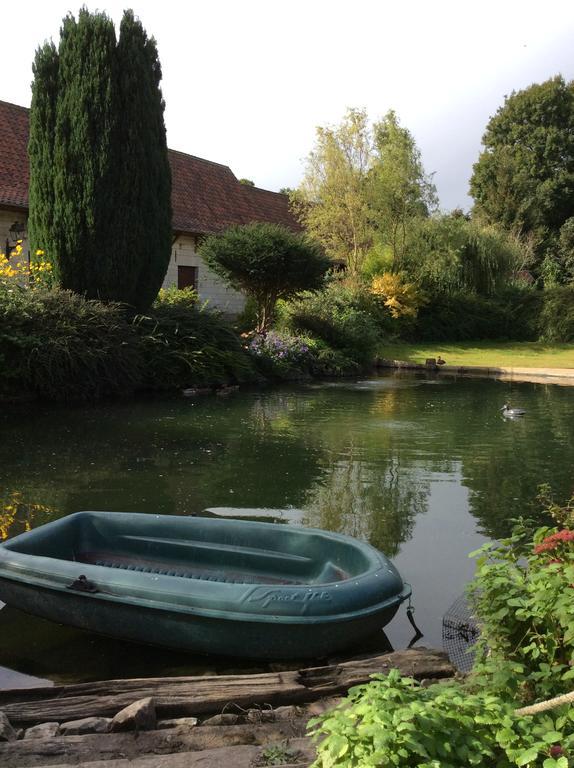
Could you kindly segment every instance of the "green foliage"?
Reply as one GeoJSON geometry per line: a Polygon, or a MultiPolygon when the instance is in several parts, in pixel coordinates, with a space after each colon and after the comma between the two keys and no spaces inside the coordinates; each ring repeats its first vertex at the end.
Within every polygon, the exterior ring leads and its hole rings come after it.
{"type": "Polygon", "coordinates": [[[334,349],[321,339],[300,335],[294,336],[287,332],[272,331],[265,334],[257,334],[250,339],[247,345],[247,350],[252,357],[258,369],[267,377],[282,379],[297,379],[313,376],[338,376],[356,373],[359,369],[356,361],[347,356],[341,351],[334,349]]]}
{"type": "Polygon", "coordinates": [[[46,43],[36,54],[30,124],[30,230],[32,253],[41,248],[54,266],[60,285],[90,298],[124,302],[140,309],[148,307],[161,285],[170,256],[171,236],[170,178],[163,120],[164,105],[159,88],[161,73],[154,40],[149,40],[130,10],[124,14],[118,43],[112,21],[103,13],[92,14],[82,7],[76,20],[70,13],[63,21],[58,49],[46,43]]]}
{"type": "Polygon", "coordinates": [[[454,294],[462,292],[470,292],[482,295],[491,295],[509,283],[511,277],[523,260],[522,249],[518,241],[494,226],[486,226],[476,221],[470,221],[463,217],[455,215],[445,215],[422,220],[412,234],[404,266],[410,277],[421,285],[426,292],[438,294],[454,294]]]}
{"type": "Polygon", "coordinates": [[[481,627],[481,635],[476,647],[477,659],[474,670],[480,680],[486,680],[492,690],[518,698],[526,703],[546,699],[571,691],[574,686],[574,670],[571,663],[574,656],[574,602],[571,597],[574,580],[574,497],[563,508],[553,504],[548,510],[557,518],[558,527],[541,527],[534,531],[531,522],[519,520],[508,538],[486,544],[474,554],[477,559],[476,575],[469,589],[469,595],[481,627]]]}
{"type": "Polygon", "coordinates": [[[70,291],[39,288],[32,290],[11,289],[0,285],[0,391],[12,395],[22,392],[48,400],[86,400],[109,396],[128,395],[137,390],[173,390],[189,386],[211,386],[256,378],[254,368],[236,333],[216,315],[198,306],[194,291],[165,291],[146,315],[138,315],[132,319],[123,305],[88,300],[70,291]]]}
{"type": "Polygon", "coordinates": [[[468,593],[481,629],[475,666],[468,680],[424,687],[392,670],[387,676],[375,675],[372,683],[351,689],[346,699],[336,708],[309,723],[316,740],[320,740],[315,768],[362,768],[368,766],[415,766],[422,768],[456,768],[468,766],[567,768],[574,764],[574,712],[566,705],[533,715],[517,714],[518,704],[547,699],[571,691],[574,678],[574,602],[571,597],[574,580],[574,497],[561,506],[552,499],[548,486],[541,487],[539,499],[558,527],[540,527],[534,534],[529,524],[520,520],[509,538],[483,546],[477,553],[477,572],[468,593]]]}
{"type": "Polygon", "coordinates": [[[420,310],[416,321],[409,325],[403,323],[403,335],[407,335],[411,338],[424,341],[458,341],[484,339],[497,339],[506,338],[510,320],[508,312],[496,302],[471,294],[459,294],[457,295],[438,295],[433,297],[420,310]]]}
{"type": "Polygon", "coordinates": [[[0,289],[0,388],[27,392],[44,399],[57,400],[78,400],[129,394],[141,384],[142,362],[137,340],[125,319],[124,308],[118,305],[86,300],[70,291],[37,289],[33,291],[0,289]]]}
{"type": "Polygon", "coordinates": [[[400,270],[413,223],[437,207],[436,191],[430,178],[425,174],[419,151],[410,132],[401,126],[395,113],[391,111],[379,122],[370,127],[366,110],[349,109],[338,127],[318,127],[315,149],[308,156],[305,176],[297,193],[290,195],[294,210],[309,233],[322,244],[327,254],[336,262],[344,262],[353,277],[363,271],[367,257],[374,250],[389,249],[392,270],[400,270]]]}
{"type": "Polygon", "coordinates": [[[372,247],[373,233],[370,219],[368,185],[372,156],[372,138],[366,110],[349,109],[340,125],[335,127],[318,127],[315,148],[308,156],[305,175],[299,190],[291,196],[292,206],[307,232],[319,242],[332,260],[345,263],[351,275],[357,274],[368,250],[372,247]]]}
{"type": "Polygon", "coordinates": [[[372,683],[352,688],[343,703],[333,710],[313,720],[309,724],[315,737],[321,738],[315,768],[363,768],[383,766],[418,766],[422,768],[459,768],[463,766],[543,766],[547,768],[568,768],[567,752],[574,748],[574,737],[567,713],[557,717],[541,716],[530,718],[514,716],[512,704],[488,692],[474,693],[459,684],[437,684],[424,688],[411,678],[402,678],[395,669],[386,676],[375,675],[372,683]]]}
{"type": "Polygon", "coordinates": [[[490,221],[523,234],[531,233],[538,242],[537,254],[539,264],[564,223],[574,212],[572,189],[574,178],[574,82],[566,82],[559,76],[510,95],[489,122],[483,138],[484,149],[475,165],[471,183],[471,193],[476,202],[475,211],[490,221]]]}
{"type": "Polygon", "coordinates": [[[235,288],[243,291],[255,300],[257,307],[257,331],[265,330],[273,320],[277,300],[290,297],[302,291],[320,286],[330,263],[316,244],[307,239],[304,235],[292,232],[278,225],[265,223],[253,223],[248,225],[231,227],[222,234],[208,237],[201,246],[200,254],[210,268],[235,288]]]}
{"type": "Polygon", "coordinates": [[[273,744],[264,748],[254,763],[255,766],[281,766],[300,762],[302,756],[300,752],[290,749],[288,741],[278,744],[273,744]]]}
{"type": "Polygon", "coordinates": [[[374,148],[375,159],[370,173],[369,186],[371,217],[375,225],[375,243],[381,243],[389,249],[392,260],[392,271],[399,271],[403,269],[414,223],[427,217],[438,205],[437,193],[431,178],[425,173],[420,153],[410,132],[401,126],[395,113],[391,109],[382,120],[373,126],[374,148]]]}
{"type": "Polygon", "coordinates": [[[372,365],[381,333],[376,320],[376,316],[389,315],[386,311],[379,308],[375,299],[361,285],[336,279],[330,282],[323,290],[315,293],[308,293],[284,306],[281,313],[280,324],[293,333],[302,333],[323,341],[331,348],[340,352],[361,369],[372,365]]]}
{"type": "Polygon", "coordinates": [[[113,184],[117,202],[111,227],[114,240],[114,250],[106,255],[110,262],[111,278],[110,295],[135,307],[140,311],[147,309],[155,299],[164,279],[170,258],[172,238],[171,179],[164,121],[164,103],[160,86],[162,75],[155,39],[148,37],[140,22],[129,9],[123,14],[116,54],[117,82],[117,124],[116,155],[113,184]]]}
{"type": "Polygon", "coordinates": [[[143,359],[143,385],[145,389],[160,390],[170,390],[198,385],[207,386],[254,380],[254,370],[241,345],[239,337],[219,316],[197,305],[195,291],[163,291],[147,314],[136,316],[133,321],[133,329],[139,338],[143,359]]]}
{"type": "Polygon", "coordinates": [[[539,319],[540,340],[550,342],[574,342],[574,285],[551,288],[544,291],[543,304],[539,319]]]}

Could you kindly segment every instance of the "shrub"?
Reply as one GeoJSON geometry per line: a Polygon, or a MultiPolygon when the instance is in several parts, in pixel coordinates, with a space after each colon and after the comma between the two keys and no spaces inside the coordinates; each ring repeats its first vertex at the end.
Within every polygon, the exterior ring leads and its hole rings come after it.
{"type": "Polygon", "coordinates": [[[309,723],[315,737],[320,740],[316,768],[358,768],[362,766],[419,766],[423,768],[454,768],[465,765],[512,767],[569,768],[574,757],[574,735],[572,713],[567,703],[554,702],[550,712],[518,713],[519,704],[548,699],[572,690],[574,646],[574,602],[571,595],[574,582],[574,497],[563,506],[553,502],[548,487],[542,487],[540,495],[546,513],[557,523],[554,528],[543,527],[533,532],[527,523],[519,520],[510,538],[487,544],[478,551],[477,573],[469,591],[474,614],[482,625],[475,666],[468,680],[424,687],[392,670],[387,676],[375,675],[372,683],[353,688],[339,706],[309,723]]]}
{"type": "Polygon", "coordinates": [[[548,289],[544,292],[542,309],[540,314],[539,323],[540,340],[551,342],[561,342],[565,343],[574,341],[574,285],[548,289]]]}
{"type": "Polygon", "coordinates": [[[420,310],[415,322],[409,325],[403,324],[403,334],[408,338],[419,341],[454,341],[507,338],[512,324],[512,317],[509,309],[495,300],[471,294],[463,294],[449,295],[433,295],[420,310]]]}
{"type": "Polygon", "coordinates": [[[130,393],[140,385],[142,364],[138,342],[125,318],[123,306],[87,300],[69,291],[40,289],[30,290],[0,288],[0,381],[5,389],[23,389],[42,398],[58,400],[75,399],[91,399],[104,396],[130,393]]]}
{"type": "Polygon", "coordinates": [[[348,375],[358,372],[357,363],[339,351],[335,350],[323,341],[310,337],[293,336],[284,332],[270,332],[266,334],[257,334],[248,342],[247,349],[264,375],[279,378],[299,378],[306,375],[321,376],[333,376],[348,375]]]}
{"type": "Polygon", "coordinates": [[[255,301],[257,316],[257,331],[266,330],[274,320],[276,301],[293,296],[299,292],[319,286],[331,264],[317,245],[302,234],[296,233],[276,224],[255,222],[251,224],[231,227],[221,234],[208,237],[201,246],[200,253],[210,268],[234,288],[242,291],[255,301]]]}
{"type": "Polygon", "coordinates": [[[315,768],[360,768],[370,766],[417,766],[421,768],[457,768],[461,766],[496,766],[500,768],[515,766],[543,766],[547,768],[567,768],[569,763],[565,755],[574,748],[574,739],[567,715],[561,713],[555,718],[545,715],[534,718],[515,716],[512,703],[486,691],[474,692],[456,683],[448,685],[436,684],[424,689],[411,678],[402,678],[395,669],[386,676],[376,674],[372,683],[352,688],[339,706],[308,723],[315,738],[320,739],[315,768]]]}
{"type": "Polygon", "coordinates": [[[310,372],[313,368],[314,352],[312,340],[272,331],[266,334],[256,334],[248,342],[247,349],[261,369],[264,374],[284,378],[296,376],[310,372]]]}
{"type": "Polygon", "coordinates": [[[143,386],[148,389],[167,390],[195,385],[211,386],[232,382],[254,379],[254,370],[241,345],[239,337],[217,314],[197,305],[193,291],[167,292],[161,293],[148,314],[136,316],[133,321],[133,329],[139,338],[143,359],[143,386]]]}
{"type": "Polygon", "coordinates": [[[333,349],[338,351],[358,366],[364,368],[372,364],[381,333],[378,321],[382,314],[388,315],[388,311],[376,306],[376,300],[362,287],[334,279],[322,292],[309,293],[282,306],[280,324],[291,332],[307,334],[324,342],[333,349]]]}
{"type": "Polygon", "coordinates": [[[481,626],[481,635],[476,647],[475,672],[488,681],[491,688],[501,692],[510,692],[526,702],[553,697],[572,690],[574,678],[572,663],[574,656],[574,601],[571,594],[574,581],[574,497],[563,507],[546,503],[558,524],[554,527],[541,527],[534,531],[526,521],[518,521],[509,538],[487,544],[477,551],[477,573],[468,593],[481,626]]]}

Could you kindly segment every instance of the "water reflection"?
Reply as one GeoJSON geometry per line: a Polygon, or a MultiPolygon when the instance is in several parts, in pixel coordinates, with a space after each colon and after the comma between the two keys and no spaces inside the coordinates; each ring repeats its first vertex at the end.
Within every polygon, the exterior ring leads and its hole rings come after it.
{"type": "MultiPolygon", "coordinates": [[[[70,408],[28,407],[0,415],[0,536],[8,537],[81,508],[173,514],[198,514],[208,508],[252,508],[262,510],[301,510],[304,524],[345,532],[363,538],[393,556],[419,596],[424,595],[425,643],[440,643],[440,614],[461,591],[471,572],[466,555],[480,537],[500,537],[508,532],[513,517],[532,512],[538,483],[550,481],[558,498],[570,496],[574,482],[574,389],[556,386],[401,374],[376,378],[238,392],[233,398],[177,399],[70,408]],[[505,401],[528,411],[522,421],[503,420],[499,410],[505,401]]],[[[16,637],[24,626],[1,611],[0,633],[16,637]]],[[[391,633],[395,644],[407,643],[412,634],[409,627],[391,633]]],[[[42,631],[38,630],[37,657],[41,656],[42,631]]],[[[1,643],[0,665],[9,665],[1,643]]]]}

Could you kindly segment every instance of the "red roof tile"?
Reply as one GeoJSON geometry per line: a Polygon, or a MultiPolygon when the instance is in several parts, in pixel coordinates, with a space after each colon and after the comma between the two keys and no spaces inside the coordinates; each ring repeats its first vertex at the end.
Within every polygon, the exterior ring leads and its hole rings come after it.
{"type": "MultiPolygon", "coordinates": [[[[230,167],[169,149],[169,159],[172,172],[172,192],[173,228],[175,232],[200,234],[220,231],[233,224],[242,224],[254,221],[263,221],[281,224],[291,229],[300,230],[299,226],[289,209],[287,196],[258,188],[240,184],[230,167]]],[[[29,171],[27,157],[29,110],[0,100],[0,207],[28,208],[29,171]]]]}
{"type": "Polygon", "coordinates": [[[19,106],[0,101],[0,205],[6,207],[27,208],[28,202],[29,168],[27,160],[28,128],[28,116],[29,110],[19,106]]]}

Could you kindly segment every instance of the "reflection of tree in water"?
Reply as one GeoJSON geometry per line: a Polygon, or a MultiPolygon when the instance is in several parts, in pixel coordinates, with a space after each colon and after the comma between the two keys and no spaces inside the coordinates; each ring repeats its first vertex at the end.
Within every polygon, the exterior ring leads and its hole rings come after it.
{"type": "MultiPolygon", "coordinates": [[[[574,479],[572,468],[574,456],[574,421],[571,416],[573,391],[569,388],[552,385],[538,385],[518,392],[515,399],[528,410],[524,418],[515,420],[489,419],[487,409],[492,406],[487,402],[483,403],[484,417],[475,421],[472,432],[472,444],[488,444],[488,451],[465,450],[462,463],[464,484],[470,489],[470,510],[480,523],[481,530],[489,537],[498,538],[508,535],[514,519],[520,516],[539,518],[541,523],[547,523],[536,500],[538,485],[549,481],[557,498],[568,498],[572,490],[574,479]]],[[[452,430],[458,429],[464,439],[461,428],[453,418],[452,430]]]]}
{"type": "Polygon", "coordinates": [[[51,507],[43,504],[35,503],[23,497],[19,491],[10,491],[0,492],[0,541],[30,530],[34,525],[43,524],[54,518],[55,510],[51,507]]]}
{"type": "Polygon", "coordinates": [[[390,556],[397,555],[401,544],[411,537],[416,516],[427,511],[428,483],[401,470],[398,456],[389,457],[385,466],[373,466],[354,458],[352,450],[346,459],[339,458],[332,463],[324,483],[311,489],[306,505],[306,522],[312,526],[348,534],[366,540],[390,556]]]}

